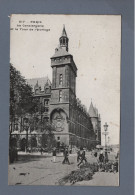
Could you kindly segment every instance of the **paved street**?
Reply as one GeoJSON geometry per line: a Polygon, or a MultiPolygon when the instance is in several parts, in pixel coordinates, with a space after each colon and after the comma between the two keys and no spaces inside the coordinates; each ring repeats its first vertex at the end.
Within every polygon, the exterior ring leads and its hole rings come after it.
{"type": "MultiPolygon", "coordinates": [[[[30,160],[30,154],[27,158],[27,160],[23,161],[19,160],[19,161],[9,165],[9,185],[58,185],[58,180],[62,178],[72,171],[77,169],[76,154],[71,154],[69,158],[71,164],[70,165],[64,164],[65,165],[62,164],[63,156],[60,156],[56,158],[56,162],[54,163],[51,161],[53,157],[41,156],[43,157],[38,156],[32,157],[30,160]]],[[[117,174],[111,173],[99,172],[94,174],[93,179],[89,181],[84,181],[76,183],[76,185],[109,185],[111,186],[118,185],[118,172],[117,174]]],[[[89,162],[93,163],[97,160],[89,154],[87,154],[88,163],[89,162]]],[[[69,185],[71,184],[66,184],[69,185]]]]}

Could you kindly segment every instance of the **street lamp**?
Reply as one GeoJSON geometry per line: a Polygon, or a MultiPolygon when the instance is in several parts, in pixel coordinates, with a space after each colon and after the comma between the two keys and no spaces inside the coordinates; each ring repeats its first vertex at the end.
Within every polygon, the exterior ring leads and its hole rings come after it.
{"type": "Polygon", "coordinates": [[[103,135],[105,135],[105,162],[109,161],[108,160],[107,149],[107,143],[106,136],[110,133],[106,131],[109,129],[108,128],[108,124],[106,123],[105,122],[103,135]]]}
{"type": "Polygon", "coordinates": [[[110,137],[108,135],[108,147],[110,143],[110,137]]]}

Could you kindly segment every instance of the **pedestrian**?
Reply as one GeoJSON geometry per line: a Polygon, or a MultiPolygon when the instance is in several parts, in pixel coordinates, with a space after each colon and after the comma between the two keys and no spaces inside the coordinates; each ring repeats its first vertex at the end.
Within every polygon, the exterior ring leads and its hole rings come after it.
{"type": "Polygon", "coordinates": [[[99,155],[99,171],[102,171],[103,167],[104,159],[104,157],[102,150],[99,155]]]}
{"type": "Polygon", "coordinates": [[[69,158],[69,154],[68,149],[66,146],[64,153],[64,159],[62,163],[63,164],[67,163],[70,164],[69,160],[68,156],[69,158]]]}
{"type": "Polygon", "coordinates": [[[85,151],[82,147],[81,155],[80,153],[81,160],[79,164],[76,166],[80,167],[78,166],[83,163],[84,160],[86,164],[87,161],[85,155],[85,151]]]}
{"type": "Polygon", "coordinates": [[[56,148],[54,146],[53,150],[52,154],[53,152],[53,161],[55,164],[56,160],[56,148]]]}
{"type": "Polygon", "coordinates": [[[114,161],[116,162],[113,162],[112,167],[112,171],[113,173],[117,173],[118,171],[118,161],[114,161]]]}
{"type": "Polygon", "coordinates": [[[96,153],[95,151],[94,156],[97,157],[97,152],[96,153]]]}
{"type": "Polygon", "coordinates": [[[43,153],[43,149],[42,146],[40,150],[42,156],[43,153]]]}
{"type": "Polygon", "coordinates": [[[77,162],[79,162],[80,158],[80,150],[78,150],[77,155],[77,162]]]}
{"type": "Polygon", "coordinates": [[[104,161],[104,157],[103,153],[100,153],[99,158],[99,162],[103,163],[104,161]]]}

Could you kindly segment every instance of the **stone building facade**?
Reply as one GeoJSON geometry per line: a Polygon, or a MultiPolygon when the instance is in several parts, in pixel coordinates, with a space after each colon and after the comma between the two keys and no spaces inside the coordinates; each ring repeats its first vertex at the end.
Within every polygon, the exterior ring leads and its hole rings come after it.
{"type": "MultiPolygon", "coordinates": [[[[68,44],[69,40],[64,26],[63,29],[62,34],[59,40],[59,47],[55,49],[55,54],[51,57],[52,77],[52,84],[50,84],[51,92],[48,97],[48,103],[49,107],[48,114],[49,121],[55,126],[55,137],[58,142],[63,143],[72,147],[77,146],[77,147],[82,146],[89,147],[94,146],[101,143],[101,132],[100,119],[98,115],[99,114],[95,114],[95,109],[90,106],[89,112],[86,111],[86,108],[76,96],[76,87],[77,67],[74,61],[73,57],[68,51],[68,44]],[[92,111],[95,115],[91,115],[92,111]]],[[[40,88],[36,83],[34,96],[36,97],[40,96],[43,100],[41,101],[47,101],[47,95],[45,91],[41,93],[40,88]]]]}
{"type": "Polygon", "coordinates": [[[55,48],[55,53],[51,58],[51,65],[53,73],[52,84],[51,94],[50,111],[50,119],[51,123],[55,124],[56,131],[55,134],[57,140],[71,146],[87,145],[87,139],[89,136],[88,142],[90,142],[89,138],[94,138],[94,134],[91,122],[89,117],[86,112],[85,108],[81,105],[80,101],[76,99],[76,87],[77,67],[72,56],[68,51],[68,43],[69,39],[68,39],[64,26],[63,30],[62,35],[59,40],[60,44],[59,48],[55,48]]]}
{"type": "Polygon", "coordinates": [[[55,128],[54,134],[57,141],[60,144],[64,143],[66,145],[72,148],[81,146],[89,148],[94,147],[98,144],[101,144],[101,123],[100,116],[98,113],[97,109],[93,106],[92,101],[88,112],[87,112],[86,108],[76,96],[76,87],[77,67],[74,61],[73,56],[67,51],[69,50],[68,45],[69,40],[66,32],[65,27],[63,27],[62,34],[59,40],[59,47],[55,49],[55,54],[51,57],[52,79],[52,84],[48,78],[42,87],[38,82],[34,85],[33,91],[34,89],[33,98],[38,98],[44,108],[42,115],[42,119],[50,122],[55,128]]]}

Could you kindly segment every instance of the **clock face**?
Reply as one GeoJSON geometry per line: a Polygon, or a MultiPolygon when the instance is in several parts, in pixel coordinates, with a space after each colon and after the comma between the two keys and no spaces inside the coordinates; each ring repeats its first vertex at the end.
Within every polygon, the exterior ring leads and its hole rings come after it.
{"type": "Polygon", "coordinates": [[[62,111],[55,111],[57,112],[53,113],[52,118],[52,122],[55,127],[55,130],[59,132],[64,130],[65,125],[66,121],[66,116],[64,112],[62,111]]]}

